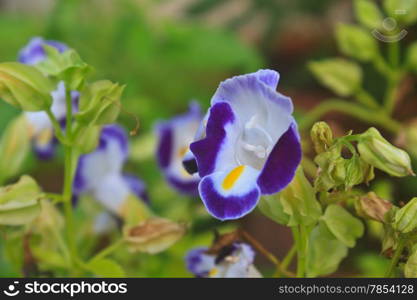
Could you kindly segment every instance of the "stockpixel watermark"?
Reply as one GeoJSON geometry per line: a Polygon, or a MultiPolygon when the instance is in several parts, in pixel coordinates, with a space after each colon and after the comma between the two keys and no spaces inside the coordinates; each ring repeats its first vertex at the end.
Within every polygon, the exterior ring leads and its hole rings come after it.
{"type": "Polygon", "coordinates": [[[11,285],[10,283],[3,292],[6,296],[13,297],[22,294],[52,294],[69,295],[71,298],[78,294],[126,294],[128,290],[127,287],[127,283],[107,283],[106,281],[96,282],[87,282],[83,281],[79,282],[41,282],[34,280],[36,281],[19,284],[19,281],[14,281],[11,285]]]}

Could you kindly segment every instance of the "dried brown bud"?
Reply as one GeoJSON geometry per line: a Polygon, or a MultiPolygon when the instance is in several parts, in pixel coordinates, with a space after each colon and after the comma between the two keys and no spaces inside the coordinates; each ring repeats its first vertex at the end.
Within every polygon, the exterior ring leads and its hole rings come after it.
{"type": "Polygon", "coordinates": [[[364,196],[359,199],[358,207],[359,213],[365,217],[384,223],[385,221],[385,214],[391,209],[393,205],[388,201],[378,197],[373,191],[364,196]]]}
{"type": "Polygon", "coordinates": [[[152,217],[134,226],[126,226],[124,229],[124,237],[129,247],[132,252],[142,252],[154,254],[164,251],[176,242],[184,235],[186,230],[185,225],[176,223],[166,219],[154,217],[152,217]]]}

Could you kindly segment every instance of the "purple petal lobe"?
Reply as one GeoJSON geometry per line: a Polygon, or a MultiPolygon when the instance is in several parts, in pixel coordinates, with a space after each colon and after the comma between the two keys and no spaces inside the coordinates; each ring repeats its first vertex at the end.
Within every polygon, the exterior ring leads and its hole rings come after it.
{"type": "Polygon", "coordinates": [[[226,137],[225,125],[234,122],[235,118],[231,107],[226,101],[214,104],[210,110],[210,116],[208,120],[206,132],[206,137],[203,139],[195,142],[190,145],[190,148],[196,159],[200,178],[214,171],[216,158],[221,147],[226,137]]]}
{"type": "Polygon", "coordinates": [[[265,164],[257,181],[263,195],[264,194],[273,194],[278,192],[288,185],[293,179],[296,170],[301,161],[302,155],[301,146],[297,130],[294,122],[283,136],[282,136],[274,147],[265,164]]]}

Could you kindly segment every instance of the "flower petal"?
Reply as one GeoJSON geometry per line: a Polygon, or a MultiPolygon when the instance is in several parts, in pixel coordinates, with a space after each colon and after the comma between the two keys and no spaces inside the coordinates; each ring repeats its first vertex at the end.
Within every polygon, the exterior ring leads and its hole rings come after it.
{"type": "Polygon", "coordinates": [[[91,190],[97,186],[103,179],[105,177],[111,174],[120,174],[123,165],[128,155],[128,138],[124,130],[120,126],[114,125],[104,126],[101,133],[98,149],[94,152],[81,156],[78,164],[74,182],[74,192],[79,193],[91,190]]]}
{"type": "Polygon", "coordinates": [[[233,132],[233,128],[229,128],[234,126],[235,116],[230,105],[225,102],[220,102],[211,107],[206,130],[206,137],[191,144],[190,148],[194,155],[197,161],[199,176],[203,177],[217,170],[217,167],[220,166],[225,169],[230,168],[236,165],[234,157],[233,132]]]}
{"type": "Polygon", "coordinates": [[[131,192],[130,188],[126,182],[123,177],[118,174],[112,174],[103,178],[95,188],[94,187],[93,194],[94,198],[98,200],[105,208],[116,215],[120,215],[123,205],[127,199],[131,192]]]}
{"type": "Polygon", "coordinates": [[[189,151],[189,145],[192,141],[199,126],[202,118],[199,105],[195,102],[192,102],[188,112],[184,114],[165,122],[162,122],[157,125],[157,132],[159,136],[159,143],[157,149],[157,157],[159,165],[167,179],[169,183],[181,192],[188,194],[196,194],[199,180],[200,179],[198,175],[190,175],[183,164],[183,159],[189,151]]]}
{"type": "Polygon", "coordinates": [[[188,252],[185,259],[186,261],[187,269],[197,277],[207,277],[210,271],[215,265],[215,258],[213,255],[209,255],[205,253],[208,249],[203,247],[201,248],[197,248],[192,250],[188,252]]]}
{"type": "Polygon", "coordinates": [[[212,105],[221,102],[226,102],[230,104],[235,115],[241,124],[245,124],[256,116],[260,126],[268,131],[275,143],[289,127],[292,121],[291,113],[292,115],[293,108],[291,99],[275,91],[279,76],[277,72],[270,70],[262,70],[254,73],[238,76],[226,80],[221,83],[211,101],[212,105]]]}
{"type": "Polygon", "coordinates": [[[61,53],[69,48],[64,44],[56,41],[45,40],[40,37],[33,37],[29,42],[19,53],[18,61],[25,64],[32,65],[36,64],[40,62],[46,58],[46,54],[43,45],[48,45],[53,47],[57,49],[61,53]]]}
{"type": "Polygon", "coordinates": [[[284,135],[278,140],[268,158],[259,176],[257,181],[263,195],[264,194],[273,194],[278,192],[291,182],[295,174],[297,168],[301,161],[302,153],[300,139],[294,122],[284,135]]]}
{"type": "Polygon", "coordinates": [[[144,202],[149,203],[149,196],[146,187],[145,183],[142,180],[136,176],[128,174],[124,174],[123,177],[125,181],[128,185],[132,193],[136,195],[136,196],[144,201],[144,202]]]}
{"type": "Polygon", "coordinates": [[[206,208],[210,214],[221,220],[237,219],[251,212],[255,207],[260,197],[260,190],[256,183],[256,179],[259,175],[259,171],[249,166],[242,165],[232,169],[227,172],[216,172],[204,177],[200,183],[199,188],[200,195],[206,208]]]}

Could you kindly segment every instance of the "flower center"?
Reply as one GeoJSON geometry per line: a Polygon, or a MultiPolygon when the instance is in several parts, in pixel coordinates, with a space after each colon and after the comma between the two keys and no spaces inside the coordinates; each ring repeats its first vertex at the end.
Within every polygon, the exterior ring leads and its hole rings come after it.
{"type": "Polygon", "coordinates": [[[237,150],[236,159],[238,164],[251,166],[258,170],[262,169],[268,156],[272,150],[273,144],[273,140],[269,133],[265,129],[261,127],[258,121],[259,118],[258,115],[254,115],[245,125],[238,139],[237,144],[237,150]]]}

